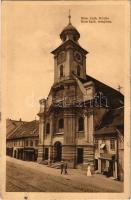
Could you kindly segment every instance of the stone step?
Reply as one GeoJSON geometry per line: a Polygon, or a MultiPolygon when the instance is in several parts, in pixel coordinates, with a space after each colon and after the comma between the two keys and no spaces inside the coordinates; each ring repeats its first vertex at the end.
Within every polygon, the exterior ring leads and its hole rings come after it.
{"type": "Polygon", "coordinates": [[[44,160],[40,162],[40,164],[47,165],[48,165],[48,160],[44,160]]]}
{"type": "Polygon", "coordinates": [[[49,167],[53,168],[60,169],[61,165],[61,162],[55,162],[57,163],[52,163],[49,167]]]}

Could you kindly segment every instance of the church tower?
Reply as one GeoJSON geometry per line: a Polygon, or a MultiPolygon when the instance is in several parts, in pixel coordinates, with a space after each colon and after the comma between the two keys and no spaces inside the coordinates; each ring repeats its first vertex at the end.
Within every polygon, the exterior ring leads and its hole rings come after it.
{"type": "Polygon", "coordinates": [[[71,21],[71,17],[69,13],[69,21],[68,25],[64,28],[60,34],[60,37],[62,41],[62,44],[52,52],[54,55],[54,82],[57,83],[61,81],[69,79],[72,77],[72,73],[76,74],[78,76],[83,79],[87,78],[86,77],[86,55],[88,52],[82,48],[79,44],[80,33],[77,30],[72,24],[71,21]]]}

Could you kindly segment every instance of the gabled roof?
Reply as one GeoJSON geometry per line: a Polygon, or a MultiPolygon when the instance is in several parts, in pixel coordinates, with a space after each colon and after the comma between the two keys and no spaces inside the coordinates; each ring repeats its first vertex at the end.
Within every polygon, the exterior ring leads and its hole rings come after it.
{"type": "Polygon", "coordinates": [[[10,119],[7,119],[6,122],[6,135],[8,136],[16,129],[24,122],[20,120],[19,121],[10,119]]]}
{"type": "Polygon", "coordinates": [[[118,91],[110,86],[109,86],[102,82],[92,77],[93,76],[86,75],[86,79],[84,79],[78,78],[82,81],[81,82],[85,83],[91,81],[92,81],[96,84],[95,85],[97,91],[103,90],[101,91],[108,94],[109,92],[109,94],[116,93],[118,94],[116,95],[120,95],[118,96],[123,97],[123,95],[118,91]]]}
{"type": "Polygon", "coordinates": [[[91,81],[94,83],[95,87],[96,94],[97,93],[102,92],[105,97],[106,97],[108,101],[108,105],[112,107],[113,108],[119,107],[124,105],[124,95],[120,93],[120,92],[113,88],[100,81],[99,81],[92,77],[88,75],[86,75],[86,79],[81,79],[83,78],[78,77],[79,79],[83,84],[88,82],[91,81]]]}
{"type": "Polygon", "coordinates": [[[115,134],[116,132],[116,131],[115,127],[109,127],[111,126],[107,127],[109,126],[106,127],[106,126],[102,128],[95,131],[95,135],[99,135],[103,134],[101,135],[106,134],[113,134],[111,133],[115,134]]]}
{"type": "MultiPolygon", "coordinates": [[[[100,135],[109,134],[113,134],[111,133],[116,134],[118,129],[123,135],[124,125],[124,107],[121,107],[119,108],[108,110],[104,113],[103,114],[103,118],[102,116],[100,121],[99,122],[99,126],[97,122],[97,124],[95,124],[95,136],[100,135]]],[[[96,117],[98,118],[100,117],[98,116],[96,117]]],[[[95,119],[96,116],[94,116],[95,119]]]]}
{"type": "MultiPolygon", "coordinates": [[[[18,138],[33,137],[38,136],[38,128],[39,122],[35,120],[34,121],[28,122],[24,122],[17,127],[17,129],[13,130],[8,136],[7,134],[7,139],[14,139],[18,138]]],[[[7,128],[7,133],[8,131],[8,126],[7,128]]]]}
{"type": "Polygon", "coordinates": [[[108,125],[117,127],[118,126],[123,126],[124,124],[124,107],[119,107],[121,108],[112,109],[110,110],[106,113],[105,114],[103,117],[103,119],[101,123],[100,127],[104,127],[106,124],[106,126],[108,125]]]}

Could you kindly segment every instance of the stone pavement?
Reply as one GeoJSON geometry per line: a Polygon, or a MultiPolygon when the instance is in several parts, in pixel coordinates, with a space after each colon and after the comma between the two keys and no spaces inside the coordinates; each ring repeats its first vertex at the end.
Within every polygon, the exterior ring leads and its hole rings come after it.
{"type": "MultiPolygon", "coordinates": [[[[88,177],[86,176],[86,172],[81,171],[81,169],[68,169],[68,175],[61,175],[60,173],[60,169],[56,169],[43,165],[33,162],[24,161],[15,159],[16,158],[7,157],[7,167],[9,162],[12,171],[16,166],[16,172],[15,169],[13,172],[8,170],[8,175],[7,180],[9,189],[14,187],[13,186],[11,187],[11,180],[15,177],[14,181],[18,183],[16,175],[17,170],[17,174],[21,174],[20,175],[29,187],[27,191],[43,191],[41,186],[45,185],[45,180],[46,182],[46,187],[44,191],[58,191],[59,189],[59,192],[64,191],[70,191],[75,192],[73,191],[92,192],[122,192],[123,190],[123,183],[115,180],[113,180],[102,175],[98,174],[92,175],[94,176],[88,177]],[[28,184],[28,178],[30,181],[30,173],[32,174],[33,172],[32,180],[34,177],[34,181],[32,187],[29,182],[28,184]],[[49,187],[47,187],[47,184],[51,186],[56,184],[57,186],[54,190],[49,187]],[[38,183],[41,181],[41,185],[38,188],[38,183]],[[25,172],[26,176],[26,180],[25,181],[24,174],[25,172]],[[29,176],[27,173],[29,170],[29,176]],[[19,171],[21,168],[20,173],[19,171]],[[43,176],[43,180],[40,179],[42,179],[43,176]]],[[[16,189],[11,189],[14,191],[16,189]]],[[[16,190],[20,191],[21,190],[17,189],[16,190]]],[[[24,186],[21,186],[22,187],[24,188],[24,186]]],[[[24,185],[24,181],[23,184],[24,185]]]]}

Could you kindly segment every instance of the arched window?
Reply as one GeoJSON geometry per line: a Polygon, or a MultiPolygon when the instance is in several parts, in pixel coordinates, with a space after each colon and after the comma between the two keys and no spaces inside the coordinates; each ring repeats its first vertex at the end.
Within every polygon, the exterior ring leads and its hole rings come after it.
{"type": "Polygon", "coordinates": [[[63,65],[60,65],[60,77],[63,77],[64,73],[63,72],[63,67],[64,69],[63,65]]]}
{"type": "Polygon", "coordinates": [[[74,41],[78,41],[77,40],[76,36],[73,37],[74,41]]]}
{"type": "Polygon", "coordinates": [[[59,129],[63,129],[64,127],[64,121],[62,117],[61,119],[59,119],[58,127],[59,129]]]}
{"type": "Polygon", "coordinates": [[[83,131],[84,129],[84,121],[83,117],[80,117],[78,121],[78,131],[83,131]]]}
{"type": "Polygon", "coordinates": [[[46,133],[49,134],[50,132],[50,123],[47,123],[46,126],[46,133]]]}
{"type": "Polygon", "coordinates": [[[80,76],[80,72],[81,70],[79,64],[77,67],[77,75],[80,76]]]}

